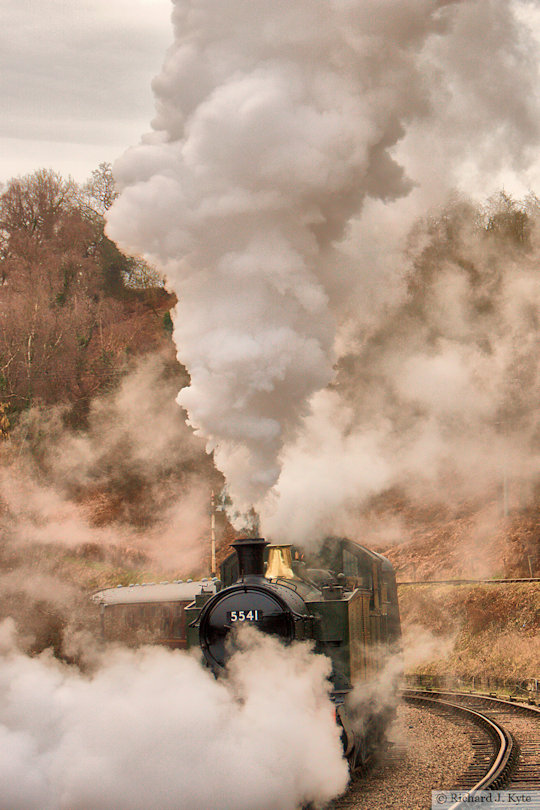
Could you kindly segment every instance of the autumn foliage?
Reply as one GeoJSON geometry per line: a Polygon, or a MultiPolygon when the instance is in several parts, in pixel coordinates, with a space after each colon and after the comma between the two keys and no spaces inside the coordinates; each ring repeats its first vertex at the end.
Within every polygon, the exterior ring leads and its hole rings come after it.
{"type": "Polygon", "coordinates": [[[7,417],[36,404],[71,403],[74,422],[82,421],[91,397],[111,386],[129,355],[153,349],[163,336],[163,316],[174,302],[150,272],[148,285],[133,284],[133,275],[142,263],[122,254],[105,235],[103,212],[114,196],[108,181],[111,167],[101,166],[85,189],[51,171],[41,170],[32,175],[10,181],[0,198],[0,400],[7,408],[7,417]]]}

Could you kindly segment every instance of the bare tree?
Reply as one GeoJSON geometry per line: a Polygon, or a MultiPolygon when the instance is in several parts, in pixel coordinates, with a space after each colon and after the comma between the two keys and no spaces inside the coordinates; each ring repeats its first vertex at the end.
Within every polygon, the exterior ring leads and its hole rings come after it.
{"type": "Polygon", "coordinates": [[[33,174],[11,180],[0,198],[0,230],[3,251],[9,251],[14,241],[16,250],[21,237],[30,237],[37,241],[52,239],[60,220],[76,203],[77,187],[72,179],[64,180],[59,174],[49,170],[41,169],[33,174]]]}
{"type": "Polygon", "coordinates": [[[111,164],[106,162],[101,162],[97,169],[93,170],[90,178],[83,187],[83,192],[91,208],[98,213],[103,216],[111,206],[118,195],[111,164]]]}

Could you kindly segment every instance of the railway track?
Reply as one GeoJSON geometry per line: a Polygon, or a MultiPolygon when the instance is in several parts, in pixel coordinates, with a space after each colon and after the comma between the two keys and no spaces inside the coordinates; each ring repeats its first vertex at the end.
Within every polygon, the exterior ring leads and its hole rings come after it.
{"type": "MultiPolygon", "coordinates": [[[[537,707],[470,693],[414,689],[403,689],[403,700],[398,712],[404,726],[370,771],[351,783],[347,792],[329,805],[335,810],[386,810],[390,807],[418,809],[431,807],[431,790],[458,791],[474,799],[473,791],[505,789],[515,791],[540,790],[540,711],[537,707]],[[413,733],[401,736],[406,725],[413,733]]],[[[472,802],[454,804],[452,810],[477,806],[472,802]]]]}
{"type": "Polygon", "coordinates": [[[514,790],[540,790],[540,708],[533,706],[504,700],[490,696],[467,693],[406,689],[402,694],[408,703],[427,705],[436,710],[439,706],[445,711],[458,712],[464,718],[468,717],[483,733],[473,743],[475,750],[474,760],[462,777],[459,785],[448,785],[449,789],[454,787],[469,791],[503,788],[514,790]]]}

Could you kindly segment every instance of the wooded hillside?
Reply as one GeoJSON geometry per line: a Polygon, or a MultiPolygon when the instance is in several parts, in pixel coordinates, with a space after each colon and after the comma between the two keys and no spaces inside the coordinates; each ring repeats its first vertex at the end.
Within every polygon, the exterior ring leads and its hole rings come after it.
{"type": "Polygon", "coordinates": [[[140,261],[122,254],[104,232],[104,212],[114,199],[115,193],[110,167],[103,163],[83,189],[52,171],[41,170],[32,175],[11,180],[0,197],[0,406],[4,415],[3,430],[24,410],[33,405],[71,403],[71,417],[74,425],[84,422],[91,398],[111,385],[123,368],[128,357],[157,348],[169,335],[171,323],[168,312],[175,298],[167,293],[157,273],[140,261]]]}

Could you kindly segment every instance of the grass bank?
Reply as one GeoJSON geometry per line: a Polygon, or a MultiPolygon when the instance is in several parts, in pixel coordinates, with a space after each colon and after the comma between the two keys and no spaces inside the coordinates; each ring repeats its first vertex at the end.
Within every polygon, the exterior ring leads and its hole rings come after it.
{"type": "Polygon", "coordinates": [[[405,657],[407,674],[422,675],[442,675],[447,673],[460,678],[497,679],[501,681],[517,681],[540,677],[540,583],[521,584],[449,585],[425,586],[416,585],[399,587],[399,596],[406,651],[405,657]]]}

